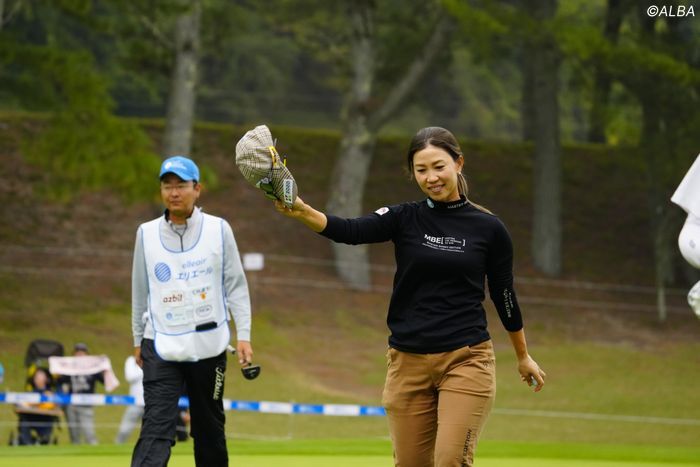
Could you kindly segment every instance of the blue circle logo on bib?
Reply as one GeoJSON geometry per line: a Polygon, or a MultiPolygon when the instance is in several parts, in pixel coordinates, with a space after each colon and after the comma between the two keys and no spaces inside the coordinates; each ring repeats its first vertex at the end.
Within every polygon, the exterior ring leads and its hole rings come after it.
{"type": "Polygon", "coordinates": [[[162,282],[166,282],[170,280],[171,276],[171,271],[168,265],[164,263],[160,262],[155,265],[155,274],[157,279],[162,282]]]}

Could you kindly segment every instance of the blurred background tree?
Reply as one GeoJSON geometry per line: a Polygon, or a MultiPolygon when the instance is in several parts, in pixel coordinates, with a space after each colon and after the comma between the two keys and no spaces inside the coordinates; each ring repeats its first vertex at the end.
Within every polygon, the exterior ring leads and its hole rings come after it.
{"type": "MultiPolygon", "coordinates": [[[[415,90],[431,70],[439,69],[449,57],[450,34],[453,27],[452,19],[442,10],[439,3],[387,1],[379,2],[371,0],[328,3],[328,9],[318,9],[312,17],[301,17],[295,22],[294,31],[299,40],[313,56],[333,67],[338,90],[344,94],[343,105],[340,110],[341,139],[330,183],[329,199],[326,207],[328,211],[344,217],[356,217],[362,214],[362,201],[378,133],[404,106],[415,90]],[[331,53],[317,44],[331,44],[331,53]],[[311,41],[311,37],[322,36],[321,40],[311,41]],[[439,58],[443,63],[437,64],[439,58]]],[[[367,245],[357,246],[333,244],[337,273],[350,285],[359,289],[368,289],[371,283],[367,245]]],[[[290,1],[284,5],[296,11],[304,11],[300,2],[290,1]]]]}
{"type": "Polygon", "coordinates": [[[557,30],[562,27],[562,20],[557,15],[557,0],[517,2],[487,1],[467,3],[456,1],[446,2],[450,11],[458,17],[464,34],[472,37],[471,42],[484,58],[492,62],[499,62],[505,54],[521,69],[520,116],[523,140],[532,142],[534,147],[533,172],[533,228],[531,251],[535,267],[549,276],[560,276],[562,267],[562,223],[561,219],[562,187],[561,151],[560,146],[560,106],[559,102],[561,57],[556,35],[557,30]]]}
{"type": "Polygon", "coordinates": [[[45,181],[39,186],[44,193],[56,199],[67,200],[81,191],[113,188],[129,200],[149,198],[152,192],[147,183],[148,174],[157,169],[158,161],[151,149],[151,141],[135,123],[116,118],[113,114],[114,101],[109,92],[109,73],[103,72],[104,54],[109,46],[108,36],[100,31],[104,25],[91,1],[67,0],[48,2],[18,0],[6,2],[0,10],[3,27],[0,36],[0,95],[4,108],[48,112],[47,128],[39,139],[26,141],[25,152],[28,159],[44,169],[45,181]]]}

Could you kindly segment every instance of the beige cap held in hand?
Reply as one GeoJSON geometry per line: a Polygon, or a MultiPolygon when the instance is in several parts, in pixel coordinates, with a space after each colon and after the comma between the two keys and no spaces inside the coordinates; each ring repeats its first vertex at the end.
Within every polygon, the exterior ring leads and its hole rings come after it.
{"type": "Polygon", "coordinates": [[[298,193],[296,182],[275,148],[273,139],[267,126],[261,125],[249,131],[239,140],[236,146],[236,164],[245,179],[254,186],[264,191],[269,198],[280,200],[288,207],[292,207],[298,193]]]}

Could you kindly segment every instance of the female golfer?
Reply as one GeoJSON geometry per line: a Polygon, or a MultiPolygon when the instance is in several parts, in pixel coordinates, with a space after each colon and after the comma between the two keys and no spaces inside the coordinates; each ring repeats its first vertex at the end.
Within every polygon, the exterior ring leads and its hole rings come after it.
{"type": "Polygon", "coordinates": [[[464,158],[455,137],[444,128],[430,127],[419,131],[412,140],[408,153],[408,168],[427,198],[420,202],[411,202],[380,208],[370,215],[354,219],[344,219],[319,212],[298,198],[290,209],[276,200],[276,209],[285,215],[299,220],[313,230],[337,242],[356,244],[390,241],[394,243],[397,266],[387,320],[390,332],[387,358],[388,368],[382,400],[388,417],[396,465],[422,467],[472,466],[477,440],[491,409],[495,394],[495,358],[482,302],[485,296],[485,277],[488,281],[490,296],[509,335],[516,354],[521,379],[537,391],[542,389],[546,375],[528,353],[521,314],[513,287],[511,238],[503,223],[486,209],[469,201],[466,181],[462,173],[464,158]]]}

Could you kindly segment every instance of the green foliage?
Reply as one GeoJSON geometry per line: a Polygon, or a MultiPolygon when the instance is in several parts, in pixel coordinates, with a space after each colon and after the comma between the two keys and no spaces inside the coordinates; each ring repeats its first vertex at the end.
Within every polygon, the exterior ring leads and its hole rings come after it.
{"type": "Polygon", "coordinates": [[[637,92],[650,93],[649,85],[653,85],[653,89],[658,90],[660,86],[674,86],[679,91],[683,88],[697,86],[700,82],[700,70],[666,53],[654,50],[639,44],[624,44],[611,50],[606,56],[608,66],[622,82],[637,92]],[[633,74],[629,70],[634,70],[633,74]]]}
{"type": "Polygon", "coordinates": [[[20,21],[0,36],[0,63],[4,72],[0,74],[2,94],[11,95],[14,102],[26,108],[49,108],[53,112],[47,123],[48,127],[38,138],[25,141],[23,151],[27,160],[40,167],[46,176],[38,191],[51,198],[66,201],[84,190],[115,189],[128,201],[151,198],[152,188],[150,183],[160,161],[152,151],[150,140],[138,126],[116,118],[112,114],[114,103],[109,93],[107,79],[99,72],[92,54],[86,49],[73,50],[79,36],[89,36],[90,30],[84,25],[91,12],[91,2],[66,0],[50,6],[30,2],[20,21]],[[36,25],[38,32],[31,36],[27,25],[36,25]],[[65,32],[61,26],[67,24],[71,25],[65,32]]]}
{"type": "MultiPolygon", "coordinates": [[[[697,56],[698,23],[687,25],[693,18],[657,20],[654,40],[643,40],[638,12],[628,1],[619,45],[609,43],[603,33],[607,1],[561,0],[555,19],[542,26],[530,16],[526,3],[491,0],[410,2],[389,0],[376,3],[375,22],[377,78],[374,87],[378,97],[368,104],[376,107],[421,46],[441,6],[457,19],[460,26],[453,43],[438,56],[438,67],[416,89],[402,113],[390,125],[390,130],[409,133],[419,126],[439,123],[467,136],[519,140],[522,49],[526,42],[535,40],[544,33],[553,33],[562,57],[561,115],[563,139],[584,139],[595,83],[596,70],[605,69],[625,86],[614,90],[607,110],[610,141],[637,144],[642,133],[637,92],[629,93],[631,85],[648,95],[660,83],[680,83],[685,90],[698,86],[692,59],[697,56]]],[[[310,8],[307,0],[272,0],[268,2],[233,2],[226,0],[202,0],[201,59],[197,117],[230,122],[338,126],[343,93],[350,79],[347,2],[323,2],[310,8]]],[[[6,0],[6,11],[21,3],[21,9],[0,33],[0,103],[4,108],[44,110],[60,106],[51,83],[31,70],[41,58],[25,46],[39,46],[56,51],[81,50],[92,56],[116,103],[116,113],[134,115],[162,115],[172,61],[172,42],[175,20],[185,4],[171,0],[127,1],[56,0],[51,2],[6,0]]]]}
{"type": "Polygon", "coordinates": [[[51,199],[69,202],[73,196],[85,191],[97,191],[111,188],[128,201],[146,200],[153,197],[153,180],[158,171],[160,160],[150,149],[151,142],[145,134],[134,124],[105,113],[94,112],[86,113],[62,112],[52,118],[49,127],[39,139],[25,143],[25,153],[28,160],[43,169],[45,177],[38,191],[51,199]]]}
{"type": "Polygon", "coordinates": [[[177,17],[188,9],[188,2],[180,0],[150,0],[146,2],[135,2],[127,0],[111,0],[104,4],[100,16],[106,24],[105,29],[109,31],[108,37],[102,40],[104,53],[100,54],[108,64],[110,73],[113,78],[112,94],[121,100],[120,104],[129,110],[131,114],[149,114],[151,109],[158,109],[164,102],[169,85],[169,80],[174,60],[174,33],[177,17]]]}
{"type": "MultiPolygon", "coordinates": [[[[200,170],[201,182],[203,183],[207,190],[218,190],[221,186],[219,177],[216,172],[213,168],[206,164],[198,163],[198,166],[200,170]]],[[[156,165],[155,169],[150,172],[151,176],[148,183],[153,183],[153,176],[151,175],[158,173],[158,168],[156,165]]],[[[151,186],[151,193],[153,190],[151,186]]]]}
{"type": "Polygon", "coordinates": [[[480,61],[487,58],[491,59],[511,52],[513,45],[512,40],[513,28],[514,24],[523,24],[528,19],[517,14],[517,10],[513,7],[504,3],[487,0],[477,4],[473,2],[464,2],[457,0],[443,0],[442,3],[449,13],[457,19],[461,32],[460,40],[469,44],[471,50],[480,61]]]}
{"type": "Polygon", "coordinates": [[[454,53],[452,85],[456,95],[452,99],[456,106],[455,117],[444,125],[458,134],[467,134],[490,135],[505,140],[514,140],[514,128],[520,127],[520,112],[518,106],[520,99],[520,87],[516,85],[519,72],[516,65],[506,60],[495,63],[477,64],[470,48],[463,46],[456,46],[454,53]]]}
{"type": "Polygon", "coordinates": [[[606,139],[610,145],[617,146],[632,146],[637,144],[641,138],[641,127],[639,123],[642,118],[642,112],[639,104],[629,92],[619,83],[614,83],[611,94],[613,101],[608,110],[608,124],[606,128],[606,139]]]}
{"type": "MultiPolygon", "coordinates": [[[[438,1],[419,1],[409,2],[402,0],[387,0],[377,3],[376,16],[376,61],[377,71],[376,80],[381,92],[386,93],[397,83],[419,53],[430,36],[440,15],[445,14],[438,1]]],[[[435,60],[439,64],[438,68],[445,68],[449,65],[451,57],[451,47],[445,46],[435,60]]]]}
{"type": "Polygon", "coordinates": [[[347,74],[351,71],[348,63],[349,49],[349,31],[348,24],[345,14],[347,7],[343,2],[321,2],[313,8],[308,8],[308,2],[304,0],[274,0],[271,9],[269,4],[264,6],[267,11],[261,16],[268,19],[268,32],[290,38],[315,61],[334,71],[331,75],[316,77],[317,82],[323,83],[335,89],[343,89],[347,84],[347,74]]]}
{"type": "MultiPolygon", "coordinates": [[[[311,91],[318,95],[318,105],[328,103],[335,107],[334,119],[338,119],[341,98],[351,86],[353,75],[351,28],[348,14],[349,2],[325,2],[310,11],[304,0],[277,0],[274,12],[267,11],[265,15],[269,20],[268,53],[275,54],[276,46],[271,49],[269,45],[276,35],[285,40],[291,39],[297,47],[295,58],[302,61],[303,69],[297,69],[297,79],[307,92],[311,91]]],[[[372,64],[373,68],[372,97],[366,104],[371,109],[377,108],[385,97],[407,71],[434,29],[439,16],[444,13],[438,1],[411,1],[390,0],[381,2],[373,2],[370,15],[368,37],[372,42],[372,64]]],[[[431,83],[425,85],[425,93],[414,93],[414,97],[423,104],[434,97],[434,88],[439,87],[447,94],[451,76],[434,72],[431,83]]],[[[451,59],[449,47],[443,47],[437,57],[438,68],[448,68],[451,59]]]]}

